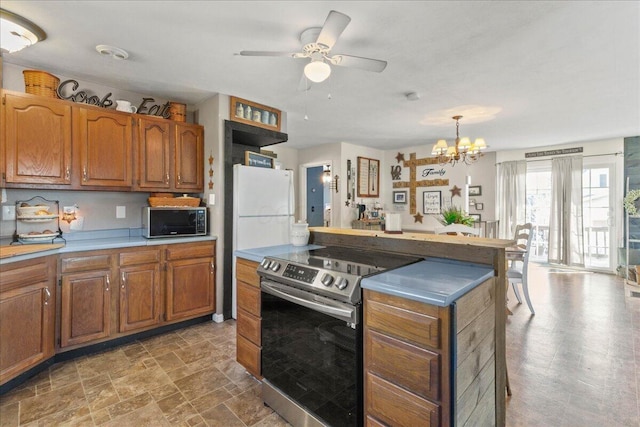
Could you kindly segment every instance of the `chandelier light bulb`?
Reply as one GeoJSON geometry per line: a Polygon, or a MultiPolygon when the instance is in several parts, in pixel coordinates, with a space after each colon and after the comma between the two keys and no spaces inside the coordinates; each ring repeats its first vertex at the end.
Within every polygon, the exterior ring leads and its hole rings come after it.
{"type": "Polygon", "coordinates": [[[468,137],[459,138],[459,120],[463,117],[458,115],[452,117],[456,122],[456,137],[454,145],[448,146],[445,140],[439,140],[434,144],[431,155],[437,158],[439,164],[443,166],[447,164],[454,166],[459,161],[469,165],[473,163],[483,156],[482,150],[486,149],[487,146],[483,138],[477,138],[473,144],[468,137]]]}
{"type": "Polygon", "coordinates": [[[314,60],[306,65],[304,68],[304,73],[306,77],[310,80],[315,83],[319,83],[327,79],[331,73],[331,69],[329,65],[321,60],[314,60]]]}

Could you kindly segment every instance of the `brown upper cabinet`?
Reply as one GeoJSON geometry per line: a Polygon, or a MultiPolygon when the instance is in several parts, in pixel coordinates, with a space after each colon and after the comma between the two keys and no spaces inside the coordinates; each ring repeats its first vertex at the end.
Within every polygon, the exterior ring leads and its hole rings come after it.
{"type": "Polygon", "coordinates": [[[134,189],[142,191],[199,192],[204,191],[204,151],[203,128],[199,125],[168,121],[160,118],[139,116],[137,125],[137,142],[136,181],[134,189]]]}
{"type": "Polygon", "coordinates": [[[65,102],[48,98],[3,92],[2,101],[2,127],[0,147],[4,158],[4,170],[3,181],[10,187],[31,187],[35,184],[50,184],[58,186],[69,187],[72,183],[71,179],[72,157],[72,123],[71,105],[65,102]]]}
{"type": "Polygon", "coordinates": [[[172,121],[153,116],[136,115],[68,101],[2,90],[2,118],[4,125],[0,137],[0,151],[4,154],[0,166],[3,184],[10,188],[39,188],[84,190],[202,192],[204,188],[204,130],[200,125],[172,121]]]}
{"type": "Polygon", "coordinates": [[[79,157],[79,168],[75,168],[76,173],[80,173],[79,184],[83,187],[105,187],[130,188],[132,184],[132,162],[133,120],[130,115],[103,109],[81,108],[74,109],[73,119],[74,127],[74,146],[79,157]]]}

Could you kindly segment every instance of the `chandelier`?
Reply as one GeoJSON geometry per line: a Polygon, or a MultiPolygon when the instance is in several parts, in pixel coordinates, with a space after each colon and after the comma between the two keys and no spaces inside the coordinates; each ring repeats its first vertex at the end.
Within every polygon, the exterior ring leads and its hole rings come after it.
{"type": "Polygon", "coordinates": [[[486,149],[486,145],[484,139],[478,137],[473,144],[468,137],[459,138],[459,120],[463,117],[459,115],[451,117],[456,121],[456,134],[455,145],[448,146],[446,140],[440,140],[433,146],[432,153],[438,160],[439,164],[444,166],[449,163],[453,166],[460,161],[468,165],[476,161],[483,156],[482,150],[486,149]]]}

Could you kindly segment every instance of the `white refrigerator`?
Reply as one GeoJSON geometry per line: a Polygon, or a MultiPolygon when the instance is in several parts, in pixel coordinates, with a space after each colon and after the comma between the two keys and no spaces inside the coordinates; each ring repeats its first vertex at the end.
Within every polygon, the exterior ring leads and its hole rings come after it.
{"type": "MultiPolygon", "coordinates": [[[[233,171],[234,175],[233,220],[233,252],[237,250],[289,244],[291,229],[294,219],[295,208],[293,171],[267,168],[253,167],[236,164],[233,171]]],[[[234,255],[233,262],[232,301],[232,317],[237,318],[237,306],[235,259],[234,255]]]]}

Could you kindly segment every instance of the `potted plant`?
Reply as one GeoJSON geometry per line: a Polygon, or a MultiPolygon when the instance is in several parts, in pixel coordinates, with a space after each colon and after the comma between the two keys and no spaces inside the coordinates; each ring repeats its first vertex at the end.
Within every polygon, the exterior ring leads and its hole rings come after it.
{"type": "Polygon", "coordinates": [[[469,226],[473,226],[474,219],[467,214],[462,208],[452,205],[452,206],[442,209],[440,221],[445,225],[456,224],[461,224],[469,226]]]}

